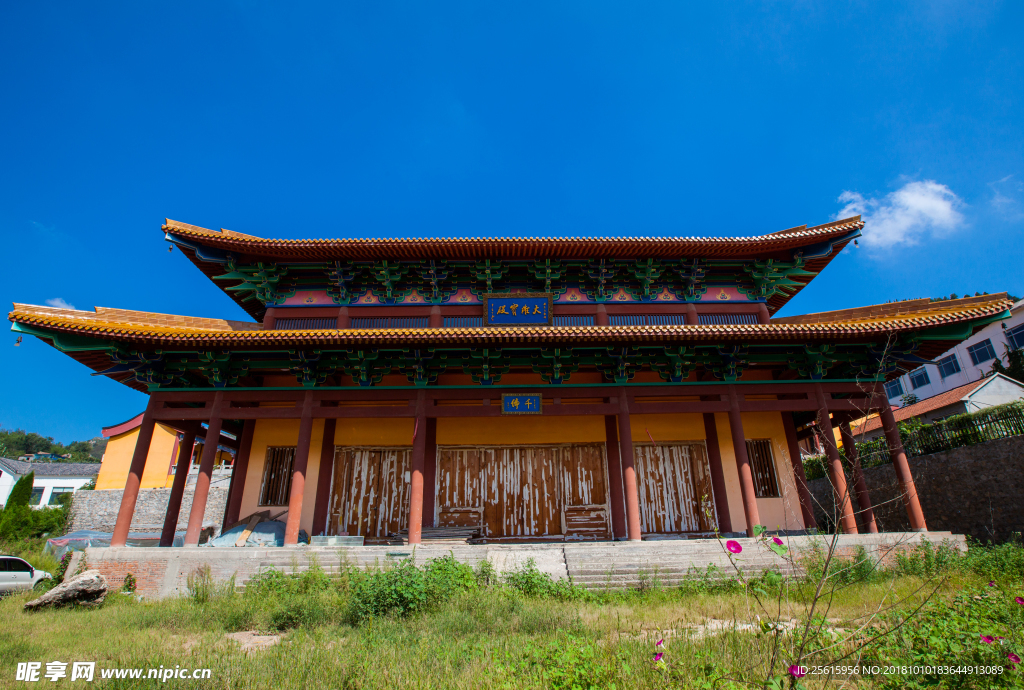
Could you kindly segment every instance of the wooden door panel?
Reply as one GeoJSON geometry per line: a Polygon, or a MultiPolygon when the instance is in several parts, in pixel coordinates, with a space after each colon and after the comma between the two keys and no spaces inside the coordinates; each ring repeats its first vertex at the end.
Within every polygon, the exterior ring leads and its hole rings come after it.
{"type": "Polygon", "coordinates": [[[648,445],[635,445],[636,465],[640,506],[641,530],[645,533],[667,533],[711,531],[717,522],[713,516],[710,521],[704,513],[704,501],[710,500],[711,512],[714,516],[714,508],[707,457],[703,446],[699,444],[661,444],[656,446],[648,445]]]}
{"type": "Polygon", "coordinates": [[[406,476],[409,466],[410,450],[399,448],[336,448],[328,534],[344,533],[369,537],[382,537],[399,532],[407,527],[410,489],[406,476]]]}

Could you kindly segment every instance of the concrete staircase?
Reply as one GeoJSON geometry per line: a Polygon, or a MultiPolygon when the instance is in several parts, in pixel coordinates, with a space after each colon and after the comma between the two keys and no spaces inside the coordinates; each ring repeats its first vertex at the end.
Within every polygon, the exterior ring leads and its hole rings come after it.
{"type": "MultiPolygon", "coordinates": [[[[725,539],[693,539],[637,542],[604,542],[477,545],[458,542],[353,547],[306,547],[271,549],[264,551],[259,560],[259,570],[273,569],[296,574],[306,571],[315,563],[329,576],[335,577],[342,571],[342,563],[362,569],[386,567],[409,558],[422,567],[428,560],[451,554],[460,561],[475,567],[483,560],[489,560],[499,573],[514,571],[533,559],[538,569],[558,580],[566,579],[589,589],[678,586],[684,579],[702,577],[713,566],[713,577],[734,577],[736,571],[724,547],[725,539]]],[[[890,562],[898,551],[912,548],[924,538],[936,544],[946,540],[964,549],[964,537],[946,532],[839,535],[837,545],[840,555],[852,555],[860,547],[874,558],[890,562]]],[[[748,575],[758,575],[768,568],[788,576],[796,574],[799,568],[768,550],[754,539],[737,538],[743,551],[733,557],[736,565],[748,575]]],[[[828,536],[790,536],[783,539],[793,552],[805,555],[815,548],[827,548],[828,536]]],[[[240,588],[255,574],[254,570],[238,580],[240,588]]]]}

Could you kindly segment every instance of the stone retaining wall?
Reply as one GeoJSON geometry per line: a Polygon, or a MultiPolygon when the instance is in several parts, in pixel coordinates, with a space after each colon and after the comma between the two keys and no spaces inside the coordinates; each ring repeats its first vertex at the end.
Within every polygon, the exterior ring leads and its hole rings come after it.
{"type": "MultiPolygon", "coordinates": [[[[983,541],[1005,541],[1014,532],[1024,532],[1024,436],[1015,436],[910,459],[909,463],[928,529],[965,534],[983,541]]],[[[889,464],[865,470],[865,478],[880,531],[902,531],[910,528],[893,467],[889,464]]],[[[835,502],[830,479],[822,478],[808,482],[815,505],[816,518],[822,531],[835,523],[835,502]]],[[[853,491],[852,478],[848,476],[846,480],[853,491]]]]}
{"type": "MultiPolygon", "coordinates": [[[[87,529],[109,532],[113,531],[123,494],[122,490],[77,491],[73,498],[69,531],[87,529]]],[[[130,530],[140,532],[162,531],[171,489],[140,489],[130,530]]],[[[221,528],[227,499],[227,488],[211,487],[203,521],[204,526],[212,525],[221,528]]],[[[177,525],[178,530],[186,530],[195,487],[185,489],[177,525]]]]}

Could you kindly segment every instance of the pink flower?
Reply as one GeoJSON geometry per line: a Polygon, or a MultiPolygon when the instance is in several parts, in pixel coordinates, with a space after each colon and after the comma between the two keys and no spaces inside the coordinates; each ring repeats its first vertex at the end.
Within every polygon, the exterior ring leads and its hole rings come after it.
{"type": "Polygon", "coordinates": [[[796,665],[792,665],[787,668],[789,674],[793,677],[797,679],[804,677],[806,675],[806,671],[803,666],[796,665]]]}
{"type": "Polygon", "coordinates": [[[654,655],[654,660],[655,662],[659,662],[663,658],[664,654],[663,652],[658,652],[658,653],[654,655]]]}
{"type": "Polygon", "coordinates": [[[993,644],[995,640],[994,639],[993,637],[989,636],[984,636],[984,635],[980,637],[981,641],[987,644],[993,644]]]}
{"type": "Polygon", "coordinates": [[[1007,658],[1011,663],[1016,664],[1020,663],[1021,661],[1020,657],[1014,653],[1007,653],[1007,658]]]}
{"type": "Polygon", "coordinates": [[[737,541],[733,540],[726,541],[726,548],[730,553],[737,554],[742,552],[742,547],[737,541]]]}
{"type": "Polygon", "coordinates": [[[777,536],[776,536],[774,537],[773,538],[773,542],[777,545],[783,545],[783,541],[777,536]]]}
{"type": "Polygon", "coordinates": [[[1015,598],[1015,602],[1020,605],[1024,605],[1024,597],[1018,596],[1015,598]]]}
{"type": "Polygon", "coordinates": [[[664,642],[664,639],[661,639],[656,642],[656,647],[660,647],[663,646],[664,642]]]}
{"type": "Polygon", "coordinates": [[[988,584],[989,587],[996,587],[996,582],[994,581],[989,581],[988,584]]]}

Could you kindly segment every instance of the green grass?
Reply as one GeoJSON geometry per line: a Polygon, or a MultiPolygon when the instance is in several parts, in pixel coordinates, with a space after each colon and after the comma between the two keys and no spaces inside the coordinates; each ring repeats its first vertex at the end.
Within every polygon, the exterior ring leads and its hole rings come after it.
{"type": "MultiPolygon", "coordinates": [[[[201,576],[193,578],[192,596],[152,603],[113,593],[99,610],[82,608],[25,613],[21,608],[29,595],[12,596],[0,602],[0,687],[13,686],[17,661],[91,660],[100,668],[211,667],[211,681],[170,680],[177,687],[284,688],[317,686],[347,688],[657,688],[761,687],[775,658],[774,674],[783,674],[800,636],[760,631],[727,632],[698,639],[662,631],[681,631],[713,619],[738,621],[805,619],[816,587],[811,579],[785,582],[768,574],[742,587],[713,573],[682,587],[594,594],[553,582],[529,566],[496,583],[493,573],[472,571],[448,558],[421,569],[406,564],[373,574],[353,569],[333,581],[315,568],[298,578],[269,571],[243,594],[201,576]],[[282,644],[245,655],[225,634],[242,629],[283,634],[282,644]],[[664,666],[652,663],[656,640],[668,637],[664,666]]],[[[940,558],[920,552],[891,571],[852,567],[853,560],[833,565],[823,598],[816,605],[825,627],[808,641],[811,651],[836,643],[828,628],[854,629],[865,616],[899,598],[904,612],[923,604],[935,586],[937,594],[916,619],[865,650],[865,658],[884,663],[996,662],[1010,650],[1024,656],[1024,608],[1013,600],[1023,594],[1019,573],[1007,568],[1021,561],[1019,544],[997,549],[975,546],[968,558],[940,558]],[[974,638],[986,634],[1008,638],[1000,645],[986,645],[974,638]],[[995,587],[988,587],[989,568],[1001,568],[995,587]],[[930,563],[931,573],[913,565],[914,559],[930,563]]],[[[858,678],[861,686],[918,687],[918,678],[858,678]]],[[[902,616],[892,610],[879,616],[863,635],[895,629],[902,616]]],[[[152,687],[152,681],[104,680],[105,687],[152,687]]],[[[1009,670],[990,687],[1017,687],[1019,672],[1009,670]]],[[[961,686],[944,676],[938,687],[989,687],[974,680],[961,686]]],[[[806,688],[825,687],[821,678],[806,677],[806,688]]]]}

